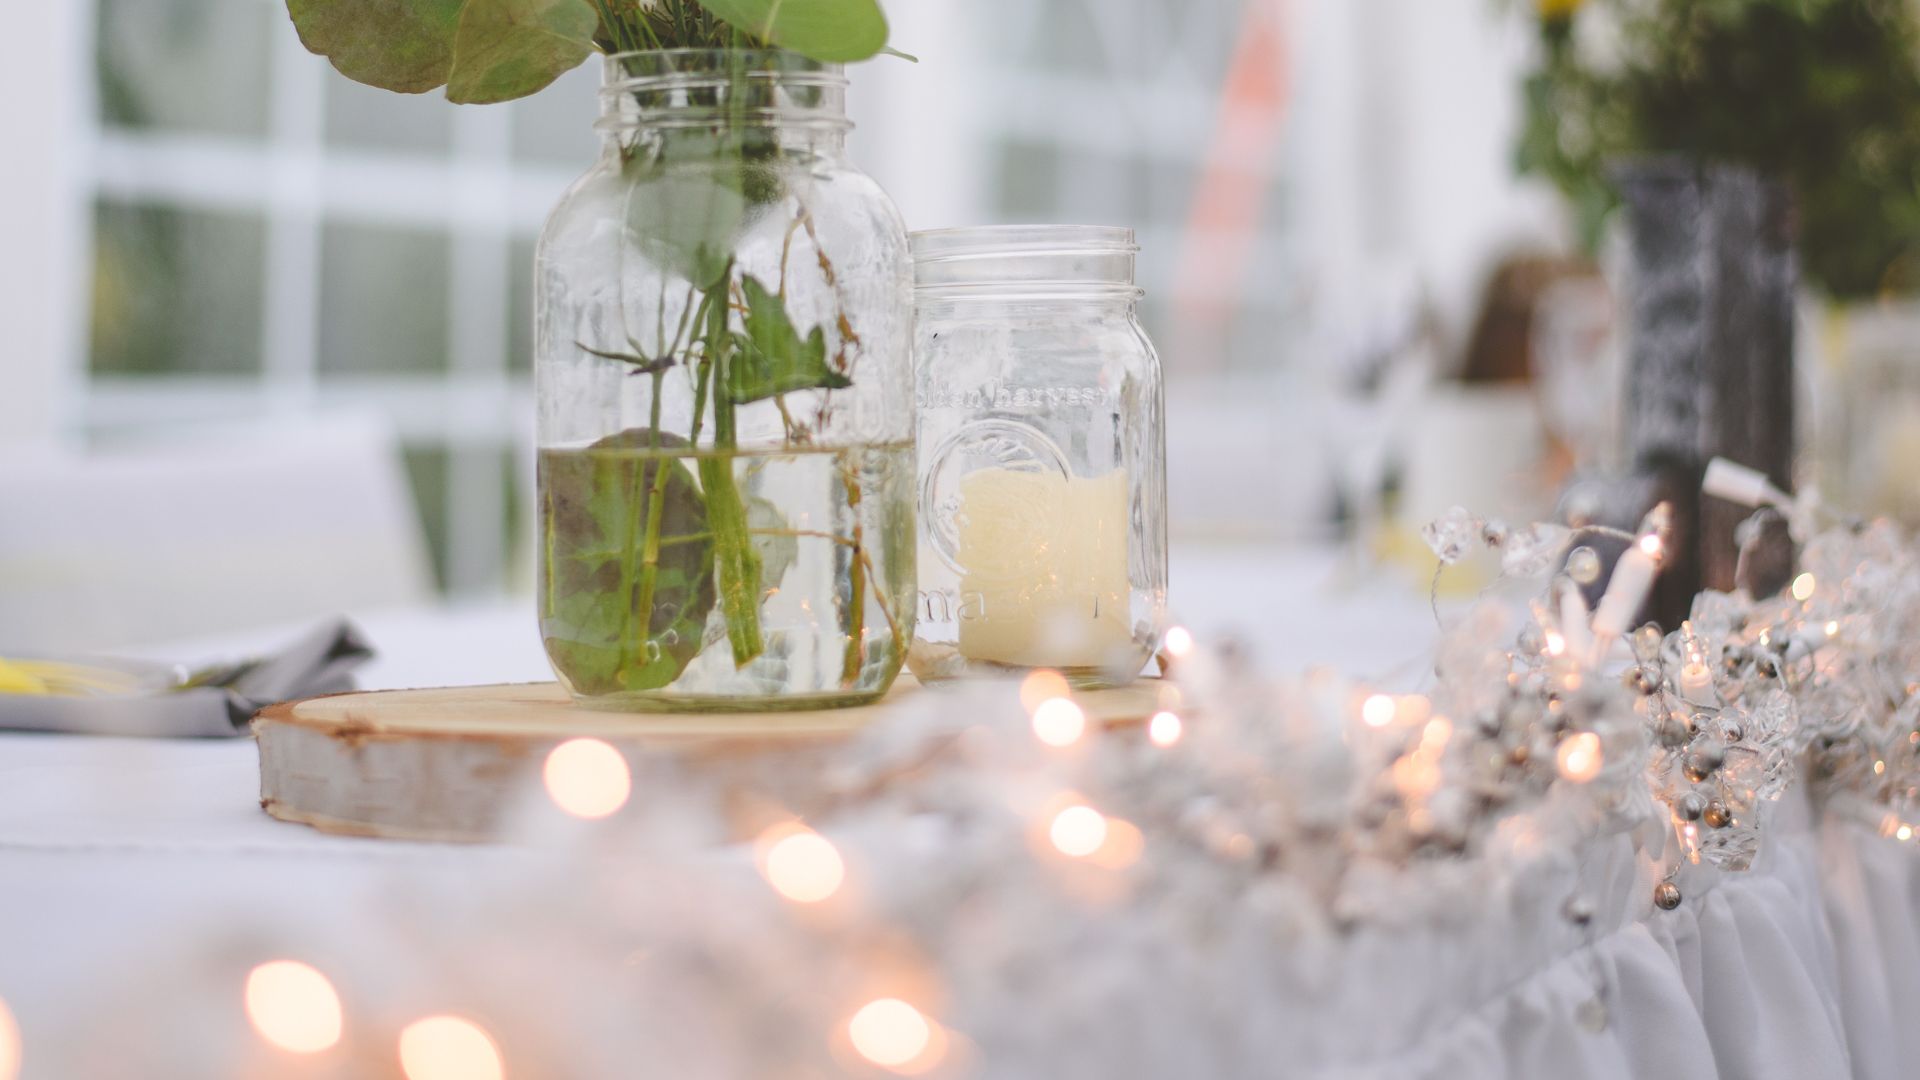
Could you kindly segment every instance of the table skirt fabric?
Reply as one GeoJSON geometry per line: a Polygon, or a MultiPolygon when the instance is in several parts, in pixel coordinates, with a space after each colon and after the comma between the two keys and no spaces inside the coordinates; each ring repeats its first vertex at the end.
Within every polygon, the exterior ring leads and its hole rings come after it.
{"type": "Polygon", "coordinates": [[[1280,1069],[1275,1075],[1402,1080],[1409,1078],[1672,1080],[1718,1077],[1728,1080],[1907,1080],[1920,1074],[1920,852],[1855,822],[1817,818],[1789,796],[1752,871],[1725,874],[1691,866],[1676,878],[1686,897],[1675,911],[1654,908],[1651,890],[1665,873],[1621,836],[1594,844],[1579,865],[1547,866],[1496,915],[1463,935],[1431,930],[1369,945],[1365,931],[1351,940],[1338,1024],[1328,1025],[1324,1009],[1309,1008],[1280,1040],[1312,1046],[1311,1070],[1280,1069]],[[1570,930],[1555,895],[1581,893],[1598,912],[1590,939],[1570,930]]]}

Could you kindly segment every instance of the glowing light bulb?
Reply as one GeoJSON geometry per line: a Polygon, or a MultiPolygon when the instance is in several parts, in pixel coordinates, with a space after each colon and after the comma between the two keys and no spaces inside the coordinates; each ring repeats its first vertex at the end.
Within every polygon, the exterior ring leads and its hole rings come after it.
{"type": "Polygon", "coordinates": [[[794,823],[767,830],[757,843],[760,872],[776,892],[786,899],[799,903],[817,903],[834,895],[845,880],[845,863],[833,844],[815,832],[794,823]]]}
{"type": "Polygon", "coordinates": [[[1795,600],[1804,602],[1812,596],[1816,588],[1816,578],[1809,572],[1803,572],[1793,579],[1790,588],[1791,595],[1795,600]]]}
{"type": "Polygon", "coordinates": [[[1906,841],[1911,839],[1913,835],[1913,830],[1911,826],[1902,823],[1895,832],[1896,839],[1906,841]]]}
{"type": "Polygon", "coordinates": [[[1023,678],[1020,688],[1020,697],[1023,707],[1031,713],[1038,709],[1043,703],[1050,699],[1067,697],[1070,692],[1069,684],[1063,675],[1051,669],[1036,669],[1023,678]]]}
{"type": "Polygon", "coordinates": [[[1556,657],[1563,655],[1566,651],[1566,640],[1557,630],[1546,630],[1544,636],[1546,650],[1549,655],[1556,657]]]}
{"type": "Polygon", "coordinates": [[[1181,738],[1183,731],[1182,720],[1174,713],[1166,710],[1153,715],[1148,726],[1149,740],[1156,746],[1167,747],[1174,745],[1181,738]]]}
{"type": "Polygon", "coordinates": [[[1372,694],[1362,703],[1361,718],[1368,726],[1376,728],[1384,727],[1394,720],[1397,710],[1394,698],[1385,694],[1372,694]]]}
{"type": "Polygon", "coordinates": [[[16,1080],[19,1074],[22,1056],[22,1048],[20,1034],[16,1021],[4,1001],[0,1001],[0,1080],[16,1080]]]}
{"type": "Polygon", "coordinates": [[[562,743],[551,751],[544,764],[543,777],[549,796],[566,813],[585,819],[604,819],[624,806],[631,794],[631,775],[626,760],[617,749],[599,739],[577,738],[562,743]]]}
{"type": "MultiPolygon", "coordinates": [[[[247,976],[244,992],[245,1011],[253,1028],[263,1040],[278,1048],[297,1055],[319,1053],[337,1045],[342,1033],[342,1004],[333,986],[321,972],[306,964],[286,959],[258,965],[247,976]]],[[[5,1055],[0,1050],[0,1079],[12,1076],[4,1067],[5,1055]]]]}
{"type": "Polygon", "coordinates": [[[1184,658],[1193,652],[1194,640],[1190,631],[1182,626],[1175,626],[1167,630],[1164,641],[1165,652],[1176,659],[1184,658]]]}
{"type": "Polygon", "coordinates": [[[1593,779],[1599,772],[1602,762],[1602,747],[1598,735],[1592,732],[1580,732],[1569,737],[1560,744],[1557,755],[1559,770],[1564,777],[1576,783],[1585,783],[1593,779]]]}
{"type": "Polygon", "coordinates": [[[1823,628],[1826,636],[1831,637],[1837,635],[1839,628],[1839,624],[1836,619],[1826,623],[1823,628]]]}
{"type": "Polygon", "coordinates": [[[1641,537],[1638,542],[1639,549],[1648,556],[1657,560],[1662,556],[1664,546],[1659,536],[1651,533],[1641,537]]]}
{"type": "Polygon", "coordinates": [[[503,1080],[504,1065],[498,1049],[491,1037],[472,1021],[457,1016],[443,1015],[422,1019],[407,1026],[399,1036],[399,1057],[406,1080],[503,1080]]]}
{"type": "Polygon", "coordinates": [[[1049,828],[1049,837],[1055,848],[1063,854],[1076,858],[1086,857],[1098,851],[1106,841],[1109,829],[1107,819],[1091,807],[1076,804],[1062,809],[1053,819],[1049,828]]]}
{"type": "Polygon", "coordinates": [[[847,1025],[848,1036],[855,1051],[871,1063],[895,1070],[914,1065],[934,1047],[935,1026],[920,1010],[899,998],[880,998],[866,1004],[853,1014],[847,1025]]]}
{"type": "Polygon", "coordinates": [[[1086,725],[1085,713],[1070,698],[1056,697],[1042,702],[1034,711],[1032,719],[1032,728],[1036,737],[1044,744],[1055,747],[1067,747],[1078,741],[1084,732],[1086,725]]]}

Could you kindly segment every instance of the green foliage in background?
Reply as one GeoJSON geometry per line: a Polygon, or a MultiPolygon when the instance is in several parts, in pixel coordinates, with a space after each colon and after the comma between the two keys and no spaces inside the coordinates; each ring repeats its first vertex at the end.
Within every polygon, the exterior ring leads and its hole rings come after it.
{"type": "Polygon", "coordinates": [[[1549,177],[1573,202],[1589,247],[1616,200],[1607,180],[1608,166],[1634,156],[1674,154],[1745,164],[1790,182],[1796,194],[1802,262],[1806,278],[1838,300],[1920,290],[1920,0],[1537,0],[1541,61],[1525,82],[1525,123],[1517,154],[1520,169],[1549,177]]]}
{"type": "Polygon", "coordinates": [[[304,44],[353,80],[393,91],[417,93],[445,86],[448,99],[462,103],[495,103],[535,93],[597,51],[605,53],[670,48],[779,47],[824,62],[849,62],[871,58],[887,46],[887,23],[876,0],[340,0],[287,0],[288,10],[304,44]]]}

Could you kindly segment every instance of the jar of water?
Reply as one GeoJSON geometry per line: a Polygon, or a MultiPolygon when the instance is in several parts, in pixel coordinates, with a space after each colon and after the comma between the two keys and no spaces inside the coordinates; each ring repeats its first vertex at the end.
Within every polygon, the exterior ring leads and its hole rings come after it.
{"type": "Polygon", "coordinates": [[[919,595],[909,666],[924,681],[1035,668],[1057,669],[1078,687],[1119,686],[1138,676],[1157,646],[1165,612],[1167,571],[1163,385],[1159,360],[1137,317],[1136,246],[1130,229],[1052,225],[946,229],[913,235],[917,309],[915,340],[919,595]]]}

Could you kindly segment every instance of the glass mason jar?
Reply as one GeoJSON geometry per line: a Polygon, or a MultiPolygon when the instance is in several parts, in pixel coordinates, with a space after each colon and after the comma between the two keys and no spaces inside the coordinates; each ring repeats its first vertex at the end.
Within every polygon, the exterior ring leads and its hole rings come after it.
{"type": "Polygon", "coordinates": [[[911,267],[903,222],[883,191],[845,157],[844,77],[838,68],[779,51],[675,50],[617,55],[605,60],[598,162],[568,191],[547,222],[536,255],[540,632],[556,674],[581,702],[635,710],[760,710],[851,705],[880,697],[898,674],[912,630],[914,569],[911,389],[911,267]]]}
{"type": "Polygon", "coordinates": [[[917,629],[908,663],[922,681],[1038,667],[1057,669],[1079,687],[1115,686],[1134,680],[1158,644],[1164,616],[1167,574],[1162,372],[1156,353],[1136,318],[1135,245],[1130,229],[1069,226],[1018,226],[938,230],[913,234],[917,309],[915,340],[920,530],[917,629]]]}

